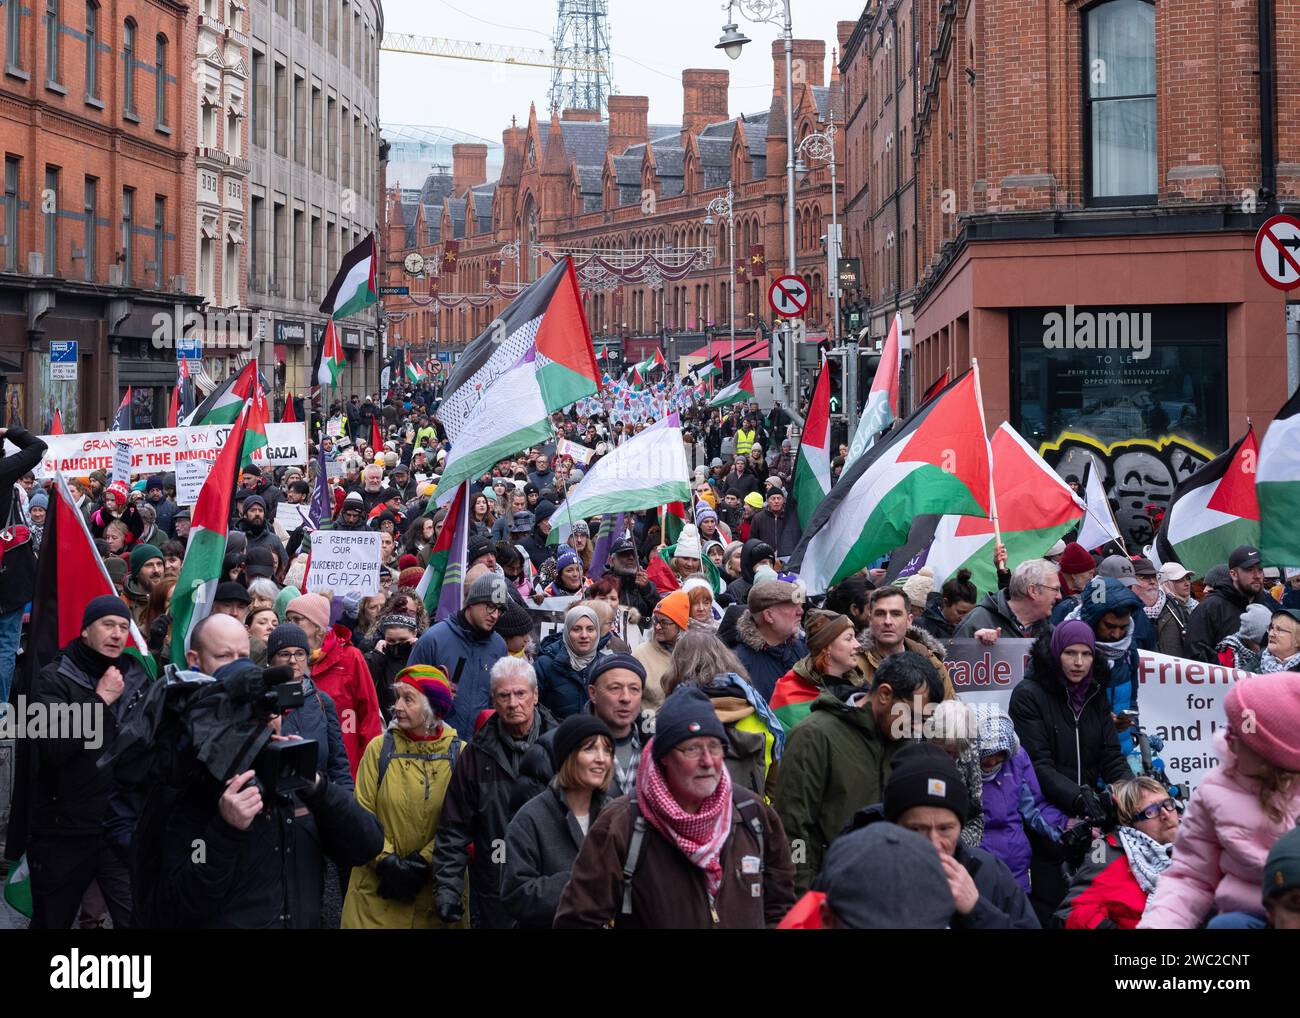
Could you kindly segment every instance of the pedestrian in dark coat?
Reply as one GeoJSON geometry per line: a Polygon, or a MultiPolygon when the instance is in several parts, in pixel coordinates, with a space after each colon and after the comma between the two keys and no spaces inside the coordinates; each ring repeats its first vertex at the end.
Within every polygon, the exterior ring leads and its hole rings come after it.
{"type": "Polygon", "coordinates": [[[1219,663],[1217,647],[1226,638],[1238,632],[1241,615],[1251,603],[1263,604],[1273,612],[1278,605],[1262,588],[1262,574],[1259,551],[1243,546],[1232,553],[1227,567],[1216,566],[1207,571],[1205,580],[1207,592],[1188,620],[1184,641],[1187,656],[1193,659],[1213,663],[1219,663]]]}
{"type": "MultiPolygon", "coordinates": [[[[8,701],[21,638],[24,609],[31,600],[35,589],[35,551],[30,545],[13,548],[5,554],[0,570],[0,704],[8,701]]],[[[6,429],[0,427],[0,448],[5,440],[18,448],[19,452],[8,456],[0,455],[0,527],[6,527],[14,513],[15,484],[38,464],[47,448],[45,443],[19,426],[12,426],[6,429]]]]}

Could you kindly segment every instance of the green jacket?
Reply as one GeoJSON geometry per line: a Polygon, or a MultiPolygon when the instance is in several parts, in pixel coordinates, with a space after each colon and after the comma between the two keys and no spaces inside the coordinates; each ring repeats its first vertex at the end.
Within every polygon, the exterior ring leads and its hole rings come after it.
{"type": "Polygon", "coordinates": [[[820,869],[827,849],[857,809],[880,802],[896,744],[884,741],[879,734],[864,691],[850,697],[865,704],[861,707],[852,706],[824,690],[813,703],[810,714],[790,731],[782,757],[775,806],[791,843],[797,893],[804,894],[820,869]]]}

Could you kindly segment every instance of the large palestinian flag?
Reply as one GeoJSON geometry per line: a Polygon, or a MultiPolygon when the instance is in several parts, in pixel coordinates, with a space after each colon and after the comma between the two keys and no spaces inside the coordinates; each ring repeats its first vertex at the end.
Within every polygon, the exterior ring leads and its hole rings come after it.
{"type": "Polygon", "coordinates": [[[221,568],[225,554],[232,499],[248,422],[253,409],[251,399],[246,410],[236,421],[200,491],[194,510],[185,555],[173,593],[171,605],[172,623],[171,646],[172,661],[182,666],[193,629],[210,614],[214,595],[221,578],[221,568]]]}
{"type": "Polygon", "coordinates": [[[752,369],[746,369],[741,378],[723,389],[708,403],[708,407],[719,407],[732,404],[751,401],[755,399],[754,387],[752,377],[752,369]]]}
{"type": "Polygon", "coordinates": [[[912,519],[929,512],[988,517],[990,506],[990,452],[973,372],[968,372],[949,385],[934,402],[917,410],[905,423],[855,462],[819,506],[786,568],[799,573],[811,595],[819,594],[906,542],[912,519]]]}
{"type": "Polygon", "coordinates": [[[1260,518],[1260,549],[1263,561],[1271,565],[1300,567],[1300,442],[1300,388],[1281,409],[1268,429],[1260,449],[1256,485],[1260,518]]]}
{"type": "MultiPolygon", "coordinates": [[[[991,440],[993,483],[1002,540],[1007,549],[1009,568],[1042,555],[1083,517],[1084,509],[1077,496],[1008,423],[1001,424],[991,440]]],[[[970,570],[973,584],[984,594],[998,590],[996,567],[993,560],[995,537],[992,520],[970,516],[926,515],[913,520],[907,544],[892,556],[887,581],[910,575],[929,565],[939,586],[962,569],[970,570]]]]}
{"type": "Polygon", "coordinates": [[[813,393],[808,415],[800,441],[792,484],[796,512],[801,528],[806,528],[818,506],[831,489],[829,400],[830,396],[830,379],[826,359],[823,354],[821,368],[813,393]]]}
{"type": "Polygon", "coordinates": [[[321,387],[336,386],[346,362],[346,357],[334,322],[331,318],[326,324],[320,349],[316,351],[313,376],[317,385],[321,387]]]}
{"type": "Polygon", "coordinates": [[[1260,506],[1256,489],[1256,469],[1259,464],[1259,454],[1252,428],[1228,450],[1208,463],[1176,487],[1168,510],[1156,536],[1155,550],[1161,562],[1179,562],[1202,578],[1212,566],[1226,562],[1232,550],[1241,545],[1258,546],[1260,539],[1260,506]]]}
{"type": "Polygon", "coordinates": [[[354,314],[378,301],[376,244],[373,232],[369,234],[346,254],[330,287],[319,307],[320,311],[333,320],[341,319],[354,314]]]}

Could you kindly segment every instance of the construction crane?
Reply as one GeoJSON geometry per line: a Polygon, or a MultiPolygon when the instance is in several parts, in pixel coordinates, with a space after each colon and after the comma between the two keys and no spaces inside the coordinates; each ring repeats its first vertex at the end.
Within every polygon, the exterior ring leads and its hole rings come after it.
{"type": "Polygon", "coordinates": [[[609,69],[606,61],[599,56],[584,62],[559,63],[551,51],[540,49],[499,45],[398,33],[385,33],[380,49],[386,51],[455,59],[608,75],[609,69]]]}

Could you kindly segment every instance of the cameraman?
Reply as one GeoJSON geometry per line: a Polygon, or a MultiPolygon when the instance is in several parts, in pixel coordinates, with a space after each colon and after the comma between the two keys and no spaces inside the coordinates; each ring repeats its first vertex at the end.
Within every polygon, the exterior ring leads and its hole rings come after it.
{"type": "MultiPolygon", "coordinates": [[[[320,928],[326,855],[342,866],[358,866],[376,857],[383,847],[383,831],[373,816],[357,805],[351,787],[329,780],[318,771],[308,789],[264,797],[254,770],[245,770],[221,784],[200,768],[165,815],[157,883],[151,889],[150,925],[162,928],[320,928]]],[[[220,668],[213,677],[220,682],[244,679],[246,670],[260,671],[250,660],[238,659],[220,668]]],[[[273,742],[293,739],[280,734],[280,716],[269,719],[273,742]]]]}
{"type": "MultiPolygon", "coordinates": [[[[1099,779],[1110,784],[1134,776],[1121,751],[1107,695],[1113,677],[1105,656],[1097,653],[1094,629],[1082,620],[1066,620],[1036,640],[1024,679],[1013,689],[1008,710],[1024,749],[1029,755],[1045,799],[1068,816],[1080,820],[1103,816],[1096,792],[1099,779]]],[[[1032,900],[1041,920],[1048,925],[1067,889],[1058,861],[1045,846],[1038,843],[1031,869],[1032,900]]]]}
{"type": "Polygon", "coordinates": [[[131,925],[131,897],[126,852],[108,838],[109,802],[118,787],[110,771],[96,765],[149,680],[140,662],[123,654],[130,641],[131,612],[124,601],[108,594],[90,600],[83,612],[81,636],[64,647],[59,655],[42,669],[35,683],[35,698],[58,718],[86,718],[88,723],[78,739],[73,732],[52,731],[47,738],[38,739],[30,835],[27,846],[33,901],[32,928],[68,930],[75,919],[82,896],[92,881],[98,881],[116,929],[131,925]]]}

